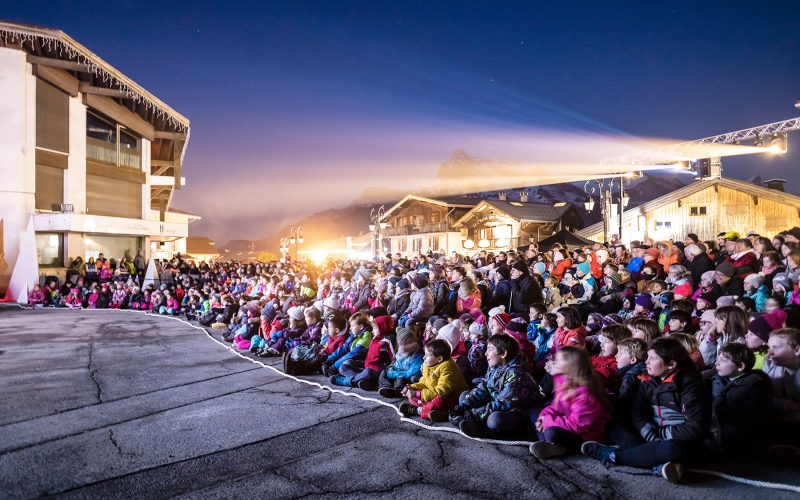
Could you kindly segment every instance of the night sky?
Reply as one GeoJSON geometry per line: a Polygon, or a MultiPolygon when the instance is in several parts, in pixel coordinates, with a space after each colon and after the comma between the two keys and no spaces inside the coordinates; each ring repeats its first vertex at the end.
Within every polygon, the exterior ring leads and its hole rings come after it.
{"type": "MultiPolygon", "coordinates": [[[[319,210],[349,204],[366,185],[401,189],[430,174],[459,147],[478,158],[511,159],[515,144],[551,132],[679,139],[697,138],[798,116],[794,103],[800,96],[800,2],[626,2],[612,8],[605,2],[230,2],[196,5],[192,2],[26,2],[6,2],[0,14],[2,18],[62,29],[191,120],[192,134],[184,166],[187,186],[176,195],[173,205],[204,216],[190,228],[194,235],[206,234],[221,244],[233,238],[257,238],[273,232],[273,226],[319,210]]],[[[725,162],[725,174],[739,178],[757,176],[787,178],[789,191],[800,192],[800,134],[790,135],[789,154],[781,157],[747,156],[725,162]]]]}

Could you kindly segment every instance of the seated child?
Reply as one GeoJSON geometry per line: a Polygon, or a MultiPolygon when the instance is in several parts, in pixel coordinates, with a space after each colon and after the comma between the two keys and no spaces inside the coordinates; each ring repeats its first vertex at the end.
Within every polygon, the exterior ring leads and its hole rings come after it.
{"type": "Polygon", "coordinates": [[[603,327],[600,331],[599,337],[600,343],[600,353],[591,357],[591,363],[593,368],[600,378],[601,382],[608,393],[613,394],[617,392],[620,382],[617,372],[618,368],[616,357],[617,353],[617,344],[623,340],[631,337],[631,333],[626,326],[619,324],[614,324],[603,327]]]}
{"type": "Polygon", "coordinates": [[[482,378],[486,373],[488,366],[486,358],[487,342],[488,333],[485,316],[481,316],[469,326],[469,344],[466,357],[467,364],[465,368],[462,368],[462,373],[467,381],[473,386],[477,383],[475,380],[482,378]]]}
{"type": "Polygon", "coordinates": [[[753,370],[755,359],[753,352],[741,343],[727,343],[720,349],[716,362],[716,373],[712,379],[713,415],[712,433],[717,444],[721,446],[725,453],[745,453],[752,450],[752,446],[761,436],[763,429],[768,428],[769,410],[771,403],[771,382],[768,376],[760,370],[753,370]]]}
{"type": "Polygon", "coordinates": [[[563,305],[564,302],[560,290],[558,277],[551,275],[545,279],[544,296],[544,304],[547,310],[550,311],[563,305]]]}
{"type": "Polygon", "coordinates": [[[525,370],[525,360],[519,356],[520,350],[517,341],[509,336],[500,334],[489,337],[486,355],[489,369],[476,388],[460,394],[459,403],[450,413],[450,422],[469,436],[475,436],[486,430],[497,432],[518,432],[524,430],[527,424],[527,413],[533,405],[541,401],[543,397],[535,381],[525,370]]]}
{"type": "Polygon", "coordinates": [[[28,294],[28,304],[33,307],[44,307],[46,298],[45,299],[45,294],[41,289],[40,285],[36,284],[33,288],[28,294]]]}
{"type": "Polygon", "coordinates": [[[339,375],[332,375],[330,380],[333,385],[358,387],[363,390],[376,390],[378,383],[378,379],[381,373],[394,360],[394,349],[390,340],[386,338],[386,334],[394,328],[394,320],[386,314],[373,319],[370,327],[373,333],[364,359],[351,358],[342,363],[338,368],[339,375]]]}
{"type": "Polygon", "coordinates": [[[544,409],[531,411],[530,417],[540,440],[530,446],[530,452],[541,460],[552,457],[565,455],[569,450],[578,450],[584,441],[603,440],[606,423],[610,420],[610,410],[603,387],[597,375],[592,368],[588,354],[582,349],[572,346],[565,346],[557,352],[550,373],[554,377],[555,389],[553,402],[544,409]]]}
{"type": "Polygon", "coordinates": [[[72,288],[68,294],[65,299],[65,307],[72,309],[78,309],[82,308],[82,298],[79,292],[79,288],[72,288]]]}
{"type": "Polygon", "coordinates": [[[417,416],[434,421],[447,421],[449,411],[458,404],[458,398],[461,393],[468,390],[468,386],[456,364],[450,356],[450,346],[448,342],[442,339],[433,339],[424,346],[424,361],[421,379],[415,383],[407,385],[402,391],[402,395],[408,399],[400,405],[400,410],[406,417],[417,416]]]}
{"type": "Polygon", "coordinates": [[[698,369],[701,371],[705,368],[705,363],[700,348],[700,341],[693,335],[682,333],[676,333],[668,336],[676,340],[686,349],[689,354],[690,358],[698,369]]]}
{"type": "Polygon", "coordinates": [[[359,360],[364,360],[373,335],[371,327],[372,323],[369,317],[365,312],[357,313],[350,317],[350,330],[348,336],[340,347],[325,358],[323,366],[323,371],[327,376],[331,377],[339,374],[339,367],[350,359],[359,360]]]}
{"type": "Polygon", "coordinates": [[[773,329],[769,324],[766,318],[767,314],[755,318],[749,322],[748,331],[745,337],[745,345],[754,353],[754,366],[750,369],[759,370],[763,370],[768,350],[767,344],[770,334],[773,329]]]}
{"type": "Polygon", "coordinates": [[[545,374],[544,367],[549,358],[555,336],[557,317],[555,313],[547,313],[541,318],[537,337],[532,341],[536,351],[534,358],[534,370],[533,375],[539,378],[545,374]]]}
{"type": "Polygon", "coordinates": [[[407,384],[417,382],[420,378],[423,360],[423,356],[420,342],[415,332],[406,327],[399,327],[397,331],[397,341],[398,349],[393,362],[379,374],[379,395],[388,398],[397,398],[401,396],[401,391],[407,384]]]}
{"type": "Polygon", "coordinates": [[[781,328],[770,333],[768,344],[768,358],[765,362],[764,371],[772,380],[773,392],[773,416],[774,420],[770,425],[772,441],[780,444],[770,449],[770,458],[795,464],[800,463],[800,434],[796,431],[800,422],[800,330],[792,328],[781,328]]]}
{"type": "Polygon", "coordinates": [[[647,353],[647,345],[644,340],[632,338],[624,338],[617,343],[617,349],[616,358],[618,371],[617,376],[620,381],[620,385],[614,400],[615,416],[628,416],[639,385],[639,376],[646,371],[645,360],[647,353]]]}
{"type": "Polygon", "coordinates": [[[692,321],[691,314],[685,311],[677,309],[673,309],[668,316],[667,330],[665,334],[683,333],[692,334],[691,327],[692,321]]]}
{"type": "Polygon", "coordinates": [[[543,316],[547,311],[546,307],[542,304],[532,304],[529,310],[530,322],[527,328],[527,336],[529,341],[533,342],[538,335],[538,331],[540,326],[541,320],[543,316]]]}
{"type": "Polygon", "coordinates": [[[614,436],[618,447],[601,445],[597,442],[587,441],[580,448],[584,455],[613,465],[624,465],[647,468],[671,482],[679,482],[683,475],[683,462],[692,458],[699,459],[702,455],[703,441],[708,429],[709,417],[707,409],[705,388],[700,375],[685,348],[673,337],[664,337],[652,341],[648,348],[647,373],[640,376],[640,385],[631,411],[630,422],[637,433],[621,432],[614,436]]]}

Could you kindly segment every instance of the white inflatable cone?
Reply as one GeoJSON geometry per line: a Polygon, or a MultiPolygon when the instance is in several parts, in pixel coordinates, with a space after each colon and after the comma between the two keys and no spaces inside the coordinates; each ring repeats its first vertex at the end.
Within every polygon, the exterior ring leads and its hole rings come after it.
{"type": "Polygon", "coordinates": [[[20,244],[20,250],[6,293],[6,299],[22,304],[28,304],[28,292],[33,289],[34,285],[39,284],[39,275],[38,264],[33,217],[31,216],[20,244]]]}

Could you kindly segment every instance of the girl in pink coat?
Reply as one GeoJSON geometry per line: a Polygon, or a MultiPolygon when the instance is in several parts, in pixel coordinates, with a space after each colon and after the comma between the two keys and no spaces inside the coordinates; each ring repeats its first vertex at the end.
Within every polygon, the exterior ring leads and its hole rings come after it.
{"type": "Polygon", "coordinates": [[[554,362],[550,366],[550,374],[554,377],[555,389],[555,396],[551,404],[539,412],[534,411],[531,416],[540,440],[530,446],[531,453],[539,459],[565,455],[568,450],[578,450],[584,441],[603,441],[605,427],[610,418],[610,411],[602,385],[591,365],[590,359],[585,350],[572,346],[566,346],[557,352],[554,362]]]}

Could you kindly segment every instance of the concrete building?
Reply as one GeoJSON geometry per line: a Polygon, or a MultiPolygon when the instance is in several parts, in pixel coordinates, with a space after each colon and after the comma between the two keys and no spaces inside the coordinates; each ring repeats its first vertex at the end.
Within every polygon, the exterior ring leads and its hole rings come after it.
{"type": "Polygon", "coordinates": [[[32,217],[41,274],[60,274],[75,256],[88,257],[102,252],[108,257],[135,256],[138,250],[185,248],[189,222],[199,217],[170,209],[172,193],[184,185],[181,168],[189,136],[190,121],[60,30],[0,21],[0,229],[0,294],[4,294],[19,253],[21,237],[32,217]]]}

